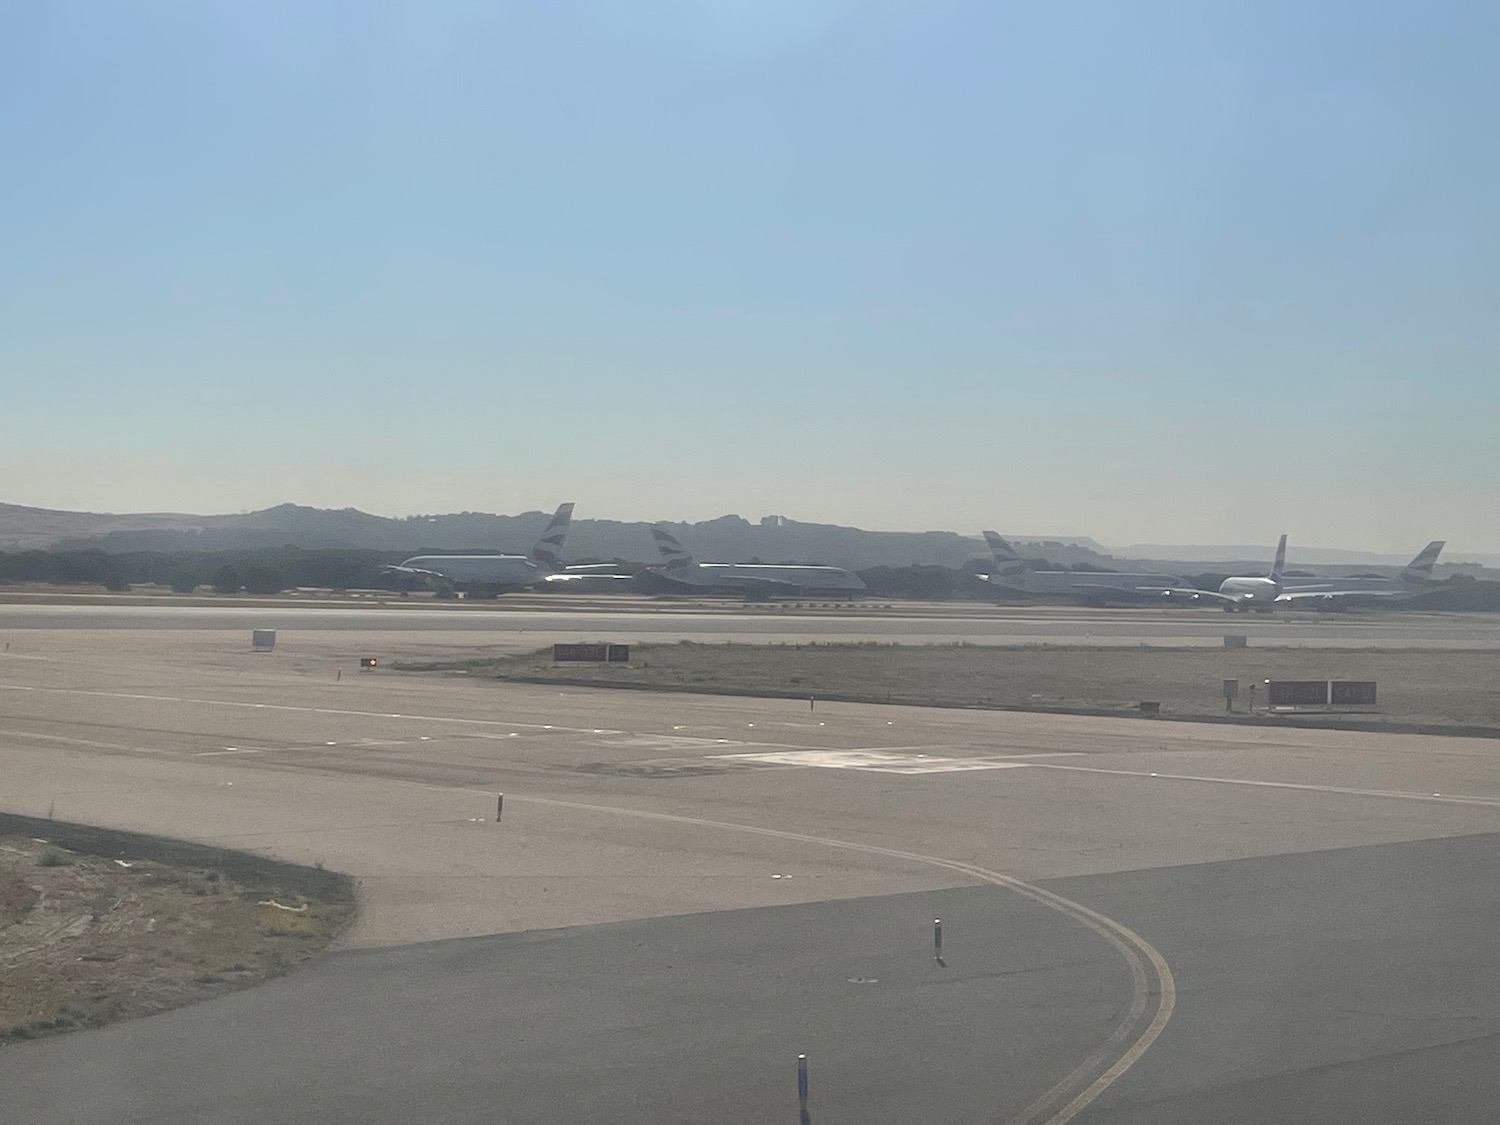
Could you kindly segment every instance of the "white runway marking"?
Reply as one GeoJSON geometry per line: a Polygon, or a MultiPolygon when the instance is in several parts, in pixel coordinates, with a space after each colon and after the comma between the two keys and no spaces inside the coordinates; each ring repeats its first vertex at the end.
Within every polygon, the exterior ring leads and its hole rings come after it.
{"type": "Polygon", "coordinates": [[[28,739],[39,740],[100,749],[115,750],[138,753],[161,753],[161,749],[129,745],[57,735],[15,730],[0,730],[0,737],[9,737],[23,740],[28,739]]]}
{"type": "Polygon", "coordinates": [[[260,703],[247,701],[164,696],[160,695],[0,684],[0,690],[176,703],[352,717],[395,718],[412,721],[492,726],[569,733],[593,733],[596,728],[576,728],[551,724],[541,724],[489,719],[423,715],[406,715],[394,716],[389,713],[348,709],[260,703]]]}
{"type": "Polygon", "coordinates": [[[818,768],[843,769],[910,775],[1021,768],[1030,764],[1022,761],[1002,761],[980,758],[953,758],[922,753],[904,753],[887,750],[854,749],[850,750],[804,750],[718,755],[710,755],[711,759],[818,768]]]}
{"type": "Polygon", "coordinates": [[[1411,791],[1367,789],[1318,784],[1176,774],[1067,765],[1048,763],[1037,763],[1035,768],[1152,779],[1300,791],[1341,795],[1413,800],[1474,805],[1500,808],[1500,798],[1496,798],[1411,791]]]}

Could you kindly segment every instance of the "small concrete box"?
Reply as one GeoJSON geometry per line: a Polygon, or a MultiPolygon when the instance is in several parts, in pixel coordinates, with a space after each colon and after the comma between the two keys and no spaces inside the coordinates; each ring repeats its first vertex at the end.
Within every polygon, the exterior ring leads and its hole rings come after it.
{"type": "Polygon", "coordinates": [[[264,629],[254,629],[252,633],[252,649],[257,652],[269,652],[274,649],[276,638],[276,630],[264,629]]]}

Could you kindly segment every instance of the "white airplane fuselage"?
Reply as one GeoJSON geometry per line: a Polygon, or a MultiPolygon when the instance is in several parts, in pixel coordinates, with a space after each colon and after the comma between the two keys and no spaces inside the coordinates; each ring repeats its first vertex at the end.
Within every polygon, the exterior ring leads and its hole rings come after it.
{"type": "Polygon", "coordinates": [[[453,582],[502,587],[526,585],[543,580],[548,572],[530,559],[521,555],[428,555],[409,558],[391,569],[397,573],[409,573],[440,578],[453,582]]]}
{"type": "Polygon", "coordinates": [[[1281,591],[1279,583],[1268,577],[1228,577],[1222,582],[1218,593],[1234,600],[1225,606],[1226,610],[1245,609],[1270,611],[1281,591]]]}
{"type": "Polygon", "coordinates": [[[1295,576],[1277,581],[1267,577],[1227,577],[1219,588],[1219,593],[1234,600],[1225,603],[1225,610],[1232,612],[1238,609],[1267,611],[1273,607],[1310,609],[1334,608],[1363,602],[1372,605],[1389,599],[1394,600],[1413,597],[1422,589],[1420,585],[1397,578],[1372,577],[1349,579],[1327,579],[1305,576],[1295,576]]]}
{"type": "Polygon", "coordinates": [[[843,568],[829,566],[807,565],[695,563],[685,567],[652,567],[653,572],[674,582],[689,586],[705,588],[786,592],[800,591],[838,593],[857,593],[865,590],[864,582],[855,574],[843,568]]]}

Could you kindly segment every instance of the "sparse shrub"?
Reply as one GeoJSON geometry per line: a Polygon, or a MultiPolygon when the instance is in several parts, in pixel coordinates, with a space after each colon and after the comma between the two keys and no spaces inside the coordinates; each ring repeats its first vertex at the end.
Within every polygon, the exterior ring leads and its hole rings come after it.
{"type": "Polygon", "coordinates": [[[215,590],[221,594],[232,594],[237,593],[243,588],[243,581],[238,570],[227,564],[215,570],[212,581],[215,590]]]}
{"type": "Polygon", "coordinates": [[[92,922],[98,923],[104,915],[110,911],[118,901],[108,888],[101,888],[90,897],[87,904],[92,922]]]}
{"type": "Polygon", "coordinates": [[[198,577],[195,573],[186,570],[174,572],[170,579],[170,587],[174,593],[183,594],[192,594],[199,584],[198,577]]]}
{"type": "Polygon", "coordinates": [[[272,595],[280,593],[285,585],[283,576],[273,568],[260,565],[252,565],[244,572],[244,587],[247,593],[258,595],[272,595]]]}
{"type": "Polygon", "coordinates": [[[38,856],[36,862],[39,867],[58,867],[72,865],[75,861],[75,857],[72,853],[53,845],[47,845],[38,856]]]}

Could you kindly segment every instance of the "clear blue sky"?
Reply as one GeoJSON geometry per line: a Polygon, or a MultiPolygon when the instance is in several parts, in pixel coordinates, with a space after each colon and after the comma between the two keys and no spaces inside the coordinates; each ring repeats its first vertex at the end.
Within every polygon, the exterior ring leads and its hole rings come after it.
{"type": "Polygon", "coordinates": [[[1445,536],[1455,551],[1500,551],[1500,12],[1494,3],[969,3],[806,0],[301,4],[172,2],[0,5],[0,500],[94,510],[234,511],[287,501],[388,513],[533,510],[576,499],[580,517],[699,519],[734,511],[887,528],[1087,533],[1106,543],[1298,541],[1401,552],[1445,536]]]}

